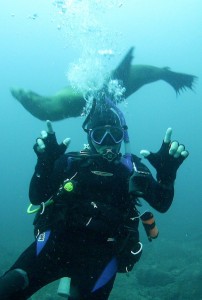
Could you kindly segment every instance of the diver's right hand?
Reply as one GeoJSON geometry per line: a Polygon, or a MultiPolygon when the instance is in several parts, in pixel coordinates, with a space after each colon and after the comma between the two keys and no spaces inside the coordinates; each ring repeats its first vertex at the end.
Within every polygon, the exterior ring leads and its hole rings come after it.
{"type": "Polygon", "coordinates": [[[39,160],[48,163],[54,162],[57,159],[63,154],[64,154],[71,141],[70,138],[68,138],[64,139],[60,146],[57,142],[56,136],[51,123],[48,119],[46,122],[47,126],[47,131],[41,131],[41,137],[37,138],[36,142],[33,148],[39,160]]]}

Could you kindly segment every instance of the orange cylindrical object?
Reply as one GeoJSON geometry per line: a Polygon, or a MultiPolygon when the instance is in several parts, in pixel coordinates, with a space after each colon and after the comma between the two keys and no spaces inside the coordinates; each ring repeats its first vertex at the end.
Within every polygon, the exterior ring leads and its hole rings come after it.
{"type": "Polygon", "coordinates": [[[149,238],[153,238],[153,239],[157,237],[159,232],[157,226],[156,226],[154,217],[152,213],[150,212],[145,212],[141,217],[142,222],[148,237],[149,238]]]}

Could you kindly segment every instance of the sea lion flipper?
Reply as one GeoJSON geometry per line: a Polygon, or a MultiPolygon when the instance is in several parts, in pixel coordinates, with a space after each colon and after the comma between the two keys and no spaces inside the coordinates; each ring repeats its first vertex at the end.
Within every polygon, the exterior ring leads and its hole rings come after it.
{"type": "Polygon", "coordinates": [[[176,94],[180,94],[180,92],[184,90],[189,89],[193,90],[194,85],[196,81],[198,78],[197,76],[183,73],[175,72],[171,71],[168,67],[164,67],[166,68],[163,68],[162,77],[162,79],[168,83],[173,87],[176,92],[176,94]]]}
{"type": "Polygon", "coordinates": [[[35,117],[41,120],[45,120],[50,119],[45,106],[43,103],[45,103],[46,97],[41,96],[38,94],[34,92],[29,90],[25,90],[21,88],[13,87],[11,87],[10,90],[11,93],[14,98],[30,113],[35,117]]]}
{"type": "Polygon", "coordinates": [[[60,90],[55,95],[51,96],[43,96],[36,93],[30,90],[25,90],[21,88],[11,88],[10,90],[13,97],[18,100],[25,109],[35,117],[41,120],[46,120],[57,121],[62,120],[66,118],[75,117],[81,116],[84,107],[86,103],[82,95],[80,94],[76,94],[72,88],[68,87],[60,90]]]}
{"type": "Polygon", "coordinates": [[[34,92],[29,90],[29,91],[24,89],[15,87],[11,87],[10,90],[11,93],[13,97],[17,100],[23,105],[27,102],[33,101],[34,96],[35,97],[41,98],[43,97],[34,92]]]}

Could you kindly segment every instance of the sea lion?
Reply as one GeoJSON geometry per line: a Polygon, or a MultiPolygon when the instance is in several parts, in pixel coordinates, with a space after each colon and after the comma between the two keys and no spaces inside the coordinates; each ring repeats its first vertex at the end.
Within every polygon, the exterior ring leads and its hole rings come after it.
{"type": "MultiPolygon", "coordinates": [[[[45,120],[58,121],[67,118],[81,116],[86,103],[82,94],[76,93],[73,88],[70,86],[62,89],[52,96],[42,96],[32,91],[27,91],[20,88],[11,88],[11,92],[14,98],[16,98],[23,106],[27,110],[35,117],[41,120],[45,120]]],[[[178,94],[185,89],[193,89],[193,85],[197,77],[193,75],[175,72],[171,71],[168,67],[161,68],[148,65],[133,65],[131,64],[133,57],[133,46],[128,52],[118,67],[112,71],[107,81],[111,79],[116,79],[121,81],[126,90],[124,96],[127,98],[143,86],[150,83],[160,80],[163,80],[173,87],[177,95],[178,94]]]]}

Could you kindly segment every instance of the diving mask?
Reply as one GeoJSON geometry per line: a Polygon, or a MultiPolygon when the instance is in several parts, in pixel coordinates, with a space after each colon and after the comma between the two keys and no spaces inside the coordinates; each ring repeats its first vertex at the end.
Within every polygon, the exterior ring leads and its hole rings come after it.
{"type": "Polygon", "coordinates": [[[112,141],[116,144],[118,144],[122,142],[124,138],[124,130],[122,127],[118,127],[107,125],[105,126],[96,127],[94,128],[89,130],[89,134],[91,139],[95,144],[102,145],[105,139],[108,135],[110,136],[112,141]]]}

